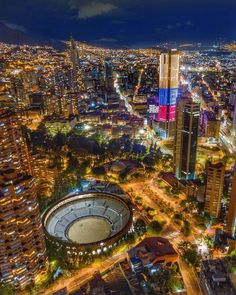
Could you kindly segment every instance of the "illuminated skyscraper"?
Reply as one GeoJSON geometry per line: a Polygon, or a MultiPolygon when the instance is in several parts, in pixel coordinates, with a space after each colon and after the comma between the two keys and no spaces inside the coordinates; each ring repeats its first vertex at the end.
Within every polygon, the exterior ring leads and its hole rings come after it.
{"type": "Polygon", "coordinates": [[[234,172],[234,175],[232,185],[231,193],[230,197],[229,206],[227,217],[227,230],[234,238],[236,235],[236,172],[234,172]]]}
{"type": "Polygon", "coordinates": [[[178,90],[179,84],[179,63],[180,55],[178,51],[171,51],[166,53],[162,53],[160,56],[160,64],[159,87],[159,113],[158,117],[160,134],[162,137],[166,138],[170,137],[174,135],[174,130],[176,114],[176,106],[179,89],[178,90]]]}
{"type": "MultiPolygon", "coordinates": [[[[233,118],[232,127],[232,135],[235,139],[236,137],[236,99],[235,97],[234,104],[233,118]]],[[[236,140],[233,141],[236,142],[236,140]]]]}
{"type": "Polygon", "coordinates": [[[225,169],[225,165],[221,162],[214,164],[210,162],[207,162],[206,167],[206,174],[207,178],[206,182],[205,203],[204,211],[208,213],[212,216],[214,217],[218,217],[220,212],[221,201],[223,192],[224,181],[225,169]]]}
{"type": "Polygon", "coordinates": [[[114,87],[113,70],[113,69],[112,65],[111,60],[107,59],[105,61],[105,83],[106,89],[108,92],[109,93],[113,91],[114,87]]]}
{"type": "Polygon", "coordinates": [[[74,40],[72,36],[71,38],[70,43],[70,55],[72,66],[72,90],[76,92],[79,91],[83,91],[84,89],[84,84],[83,77],[80,60],[79,53],[79,49],[74,40]]]}
{"type": "Polygon", "coordinates": [[[106,59],[105,62],[105,100],[106,104],[108,100],[108,96],[114,93],[114,85],[113,72],[113,68],[112,63],[110,59],[106,59]]]}
{"type": "Polygon", "coordinates": [[[9,111],[4,111],[0,111],[0,171],[8,168],[15,169],[17,172],[31,174],[31,170],[28,151],[25,140],[22,135],[22,133],[17,115],[9,111]]]}
{"type": "Polygon", "coordinates": [[[36,279],[37,275],[41,274],[46,269],[47,259],[44,237],[37,200],[35,184],[35,179],[31,175],[31,170],[27,147],[23,137],[17,117],[14,113],[7,111],[1,111],[0,114],[0,175],[0,282],[4,282],[11,283],[18,287],[22,288],[36,279]]]}
{"type": "Polygon", "coordinates": [[[199,104],[193,102],[191,98],[183,98],[177,103],[176,120],[176,124],[174,142],[174,170],[175,174],[178,179],[185,179],[190,180],[195,178],[195,170],[197,150],[198,131],[199,125],[200,112],[200,108],[199,104]]]}

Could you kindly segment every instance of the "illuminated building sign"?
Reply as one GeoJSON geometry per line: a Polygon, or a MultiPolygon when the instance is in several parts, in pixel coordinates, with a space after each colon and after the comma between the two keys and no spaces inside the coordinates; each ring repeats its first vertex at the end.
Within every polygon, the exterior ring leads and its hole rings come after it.
{"type": "Polygon", "coordinates": [[[149,105],[148,113],[149,112],[151,114],[157,114],[159,110],[159,107],[156,105],[149,105]]]}
{"type": "Polygon", "coordinates": [[[178,95],[178,88],[173,88],[175,89],[169,88],[161,88],[159,91],[159,104],[162,105],[172,105],[176,104],[178,95]]]}

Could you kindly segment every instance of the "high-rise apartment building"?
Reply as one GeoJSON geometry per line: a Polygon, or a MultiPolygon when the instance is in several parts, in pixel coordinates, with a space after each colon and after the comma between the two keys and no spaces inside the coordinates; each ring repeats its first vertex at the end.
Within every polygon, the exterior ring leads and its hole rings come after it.
{"type": "Polygon", "coordinates": [[[112,60],[106,59],[105,62],[105,82],[106,90],[108,93],[108,94],[113,92],[114,90],[114,86],[113,71],[113,67],[111,61],[112,60]]]}
{"type": "Polygon", "coordinates": [[[31,175],[31,169],[27,147],[16,114],[8,111],[1,111],[0,114],[0,178],[0,281],[14,284],[16,286],[22,288],[36,279],[38,275],[45,271],[47,263],[46,248],[36,193],[35,180],[31,175]]]}
{"type": "Polygon", "coordinates": [[[233,138],[234,138],[233,142],[236,143],[236,139],[235,141],[236,135],[236,97],[234,97],[234,101],[233,106],[234,107],[233,114],[232,129],[231,133],[233,138]]]}
{"type": "Polygon", "coordinates": [[[83,75],[81,67],[79,52],[79,49],[74,40],[72,36],[71,38],[70,43],[70,57],[72,65],[72,90],[76,92],[78,91],[82,91],[84,90],[84,86],[83,75]]]}
{"type": "Polygon", "coordinates": [[[193,102],[191,98],[183,98],[177,103],[176,120],[176,124],[174,140],[174,168],[175,176],[179,179],[183,179],[190,180],[195,178],[195,168],[196,164],[197,148],[198,135],[200,112],[200,108],[199,104],[193,102]]]}
{"type": "Polygon", "coordinates": [[[29,155],[26,143],[21,130],[18,118],[16,114],[9,111],[4,111],[0,111],[0,171],[8,168],[15,169],[17,172],[31,174],[31,167],[29,159],[29,155]]]}
{"type": "Polygon", "coordinates": [[[104,102],[107,103],[108,103],[108,97],[114,93],[114,86],[113,71],[113,67],[112,63],[110,59],[105,59],[105,65],[104,63],[105,69],[105,73],[104,71],[105,77],[104,75],[105,89],[105,97],[104,102]]]}
{"type": "Polygon", "coordinates": [[[229,203],[227,217],[227,230],[234,238],[236,235],[236,172],[234,172],[234,176],[233,177],[231,191],[229,203]]]}
{"type": "Polygon", "coordinates": [[[208,213],[212,216],[214,217],[218,217],[220,212],[221,202],[223,191],[224,182],[225,170],[225,165],[221,162],[215,164],[207,161],[206,166],[206,185],[205,198],[205,202],[204,211],[208,213]]]}
{"type": "Polygon", "coordinates": [[[220,120],[216,118],[216,116],[214,112],[206,111],[206,110],[201,112],[201,123],[202,135],[208,138],[213,138],[217,140],[219,139],[220,129],[220,120]]]}
{"type": "Polygon", "coordinates": [[[166,138],[170,137],[174,135],[174,130],[176,114],[176,106],[179,89],[179,63],[180,55],[178,51],[169,51],[171,52],[162,53],[160,56],[160,63],[159,86],[159,113],[158,117],[160,134],[162,137],[166,138]]]}
{"type": "Polygon", "coordinates": [[[17,74],[11,78],[10,91],[11,95],[15,98],[17,105],[18,109],[26,107],[29,105],[29,99],[28,94],[26,88],[26,86],[22,77],[22,74],[18,73],[20,74],[17,74]]]}

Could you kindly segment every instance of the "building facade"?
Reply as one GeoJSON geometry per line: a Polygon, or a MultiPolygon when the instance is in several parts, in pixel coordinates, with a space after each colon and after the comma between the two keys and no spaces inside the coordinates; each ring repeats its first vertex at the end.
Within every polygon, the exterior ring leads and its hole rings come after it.
{"type": "Polygon", "coordinates": [[[222,195],[223,193],[224,180],[225,170],[225,165],[221,162],[215,164],[210,162],[207,162],[206,167],[206,183],[205,202],[204,211],[208,213],[213,217],[218,217],[220,212],[222,195]]]}
{"type": "Polygon", "coordinates": [[[78,47],[72,36],[70,40],[69,51],[70,58],[72,65],[72,88],[73,92],[83,91],[84,89],[84,79],[82,70],[81,65],[80,59],[79,50],[83,50],[82,49],[78,47]]]}
{"type": "Polygon", "coordinates": [[[216,116],[214,112],[206,111],[206,110],[201,112],[201,127],[203,135],[204,136],[208,138],[213,138],[217,140],[219,139],[220,129],[220,120],[216,118],[216,116]]]}
{"type": "Polygon", "coordinates": [[[236,234],[236,172],[234,172],[233,180],[232,185],[231,193],[229,203],[229,207],[227,215],[227,230],[234,238],[236,234]]]}
{"type": "Polygon", "coordinates": [[[179,63],[180,55],[178,51],[173,51],[169,52],[160,54],[160,64],[159,87],[159,112],[158,117],[160,134],[163,138],[167,138],[173,136],[176,114],[176,107],[177,99],[179,91],[179,63]]]}
{"type": "Polygon", "coordinates": [[[191,180],[195,178],[195,168],[196,164],[197,148],[198,135],[200,112],[200,108],[199,104],[193,102],[191,98],[184,98],[179,101],[177,106],[176,119],[176,124],[174,140],[174,169],[175,175],[178,179],[182,179],[191,180]]]}
{"type": "Polygon", "coordinates": [[[36,193],[35,180],[31,175],[31,168],[26,144],[16,114],[9,112],[2,111],[0,117],[0,154],[1,158],[0,179],[0,252],[0,282],[13,283],[16,287],[23,288],[28,284],[36,280],[39,275],[46,270],[47,262],[46,248],[36,193]]]}
{"type": "Polygon", "coordinates": [[[234,106],[233,115],[232,128],[232,132],[231,132],[234,137],[236,136],[236,97],[234,97],[234,103],[233,108],[234,106]]]}
{"type": "Polygon", "coordinates": [[[19,122],[17,115],[9,111],[0,111],[0,170],[10,168],[14,168],[17,172],[22,173],[26,173],[31,174],[31,168],[27,146],[20,127],[19,122]]]}

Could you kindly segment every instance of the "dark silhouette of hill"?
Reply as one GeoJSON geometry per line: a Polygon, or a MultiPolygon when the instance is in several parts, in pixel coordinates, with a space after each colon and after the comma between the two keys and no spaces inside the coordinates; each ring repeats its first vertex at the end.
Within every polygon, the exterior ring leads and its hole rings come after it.
{"type": "Polygon", "coordinates": [[[48,45],[60,50],[65,49],[66,45],[62,42],[60,41],[52,40],[39,36],[33,35],[23,31],[12,28],[8,26],[2,22],[0,22],[0,42],[11,44],[24,45],[48,45]]]}

